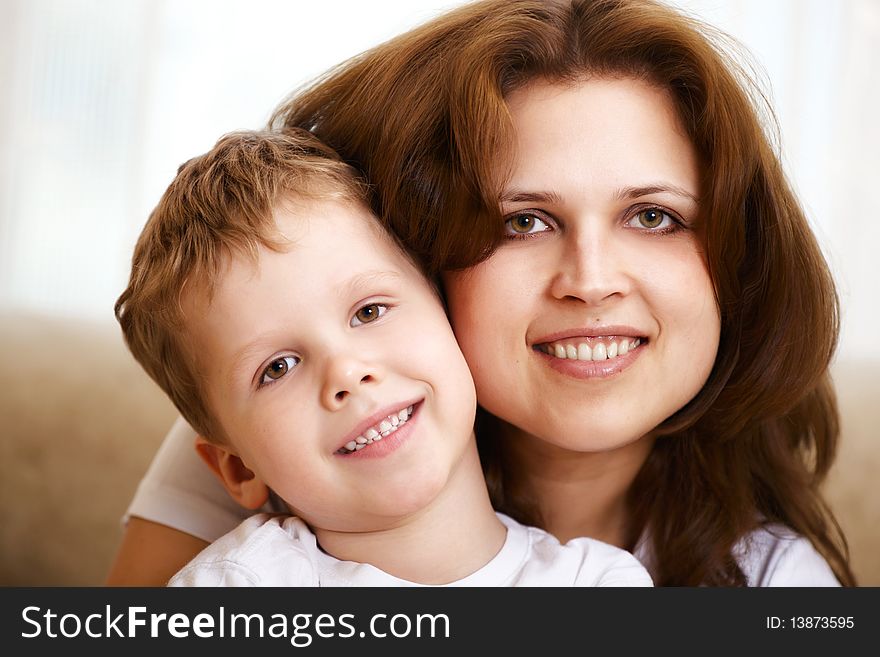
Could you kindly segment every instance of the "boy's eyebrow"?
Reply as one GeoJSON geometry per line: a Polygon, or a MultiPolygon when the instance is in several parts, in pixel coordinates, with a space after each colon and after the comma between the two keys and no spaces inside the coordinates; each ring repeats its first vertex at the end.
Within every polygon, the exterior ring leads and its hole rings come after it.
{"type": "Polygon", "coordinates": [[[400,272],[391,270],[371,270],[373,271],[362,272],[353,276],[342,285],[338,289],[340,296],[344,297],[354,293],[359,293],[362,289],[388,282],[396,282],[400,280],[401,276],[400,272]]]}
{"type": "Polygon", "coordinates": [[[239,374],[243,363],[249,360],[256,355],[261,355],[272,341],[272,332],[259,336],[245,345],[235,353],[226,372],[226,376],[230,384],[235,385],[239,378],[239,374]]]}

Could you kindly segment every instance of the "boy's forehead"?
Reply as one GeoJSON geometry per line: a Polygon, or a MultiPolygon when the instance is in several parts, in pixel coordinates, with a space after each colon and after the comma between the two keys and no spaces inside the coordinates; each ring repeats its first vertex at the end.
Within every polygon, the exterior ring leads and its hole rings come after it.
{"type": "MultiPolygon", "coordinates": [[[[328,298],[355,292],[373,285],[415,283],[432,287],[412,260],[401,247],[385,230],[366,206],[343,198],[314,199],[289,195],[275,206],[269,230],[263,235],[265,243],[250,243],[255,248],[244,248],[240,245],[228,245],[220,250],[219,257],[209,271],[194,272],[182,290],[181,299],[185,317],[197,318],[216,309],[216,305],[242,304],[242,295],[247,296],[260,279],[286,277],[291,271],[312,290],[323,289],[328,298]]],[[[286,288],[286,294],[295,295],[295,289],[286,288]]]]}
{"type": "MultiPolygon", "coordinates": [[[[278,236],[286,249],[311,248],[320,251],[343,253],[348,252],[368,252],[371,260],[387,262],[389,267],[402,270],[408,274],[415,267],[410,258],[399,244],[381,224],[379,220],[364,203],[345,198],[327,198],[313,199],[292,196],[287,198],[277,206],[274,215],[278,236]]],[[[350,263],[351,269],[357,269],[357,262],[350,263]]]]}
{"type": "Polygon", "coordinates": [[[299,232],[314,223],[330,223],[339,228],[348,227],[354,230],[366,229],[365,233],[377,238],[384,238],[386,235],[378,220],[364,203],[339,194],[329,194],[325,196],[313,197],[294,194],[287,194],[276,203],[273,212],[275,226],[280,235],[294,239],[299,232]]]}

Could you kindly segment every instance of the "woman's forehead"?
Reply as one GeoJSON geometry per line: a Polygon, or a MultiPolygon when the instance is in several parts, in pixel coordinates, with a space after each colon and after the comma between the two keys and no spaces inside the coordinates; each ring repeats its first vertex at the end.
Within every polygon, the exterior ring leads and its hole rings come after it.
{"type": "Polygon", "coordinates": [[[511,94],[509,101],[513,130],[510,150],[500,154],[498,175],[503,181],[503,195],[541,190],[550,194],[569,186],[584,186],[594,182],[619,188],[655,186],[677,187],[694,197],[698,196],[698,172],[695,149],[682,126],[670,94],[661,88],[630,78],[593,78],[573,84],[532,83],[511,94]]]}

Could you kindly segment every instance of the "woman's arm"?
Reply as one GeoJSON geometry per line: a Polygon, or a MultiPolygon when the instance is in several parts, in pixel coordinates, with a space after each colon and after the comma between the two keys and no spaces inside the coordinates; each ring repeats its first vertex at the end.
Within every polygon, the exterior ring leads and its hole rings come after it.
{"type": "Polygon", "coordinates": [[[125,529],[122,541],[106,581],[107,586],[164,586],[172,576],[209,544],[204,540],[162,524],[131,516],[125,529]]]}

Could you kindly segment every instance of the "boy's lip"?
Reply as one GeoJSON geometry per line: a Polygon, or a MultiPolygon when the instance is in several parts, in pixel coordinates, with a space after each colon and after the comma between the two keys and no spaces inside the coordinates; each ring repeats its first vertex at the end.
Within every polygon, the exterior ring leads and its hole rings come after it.
{"type": "Polygon", "coordinates": [[[392,415],[396,415],[400,411],[409,407],[419,405],[424,399],[424,397],[417,397],[406,401],[398,402],[387,405],[373,413],[357,424],[355,428],[347,434],[344,438],[338,445],[334,453],[338,452],[348,443],[355,440],[370,428],[392,415]]]}

